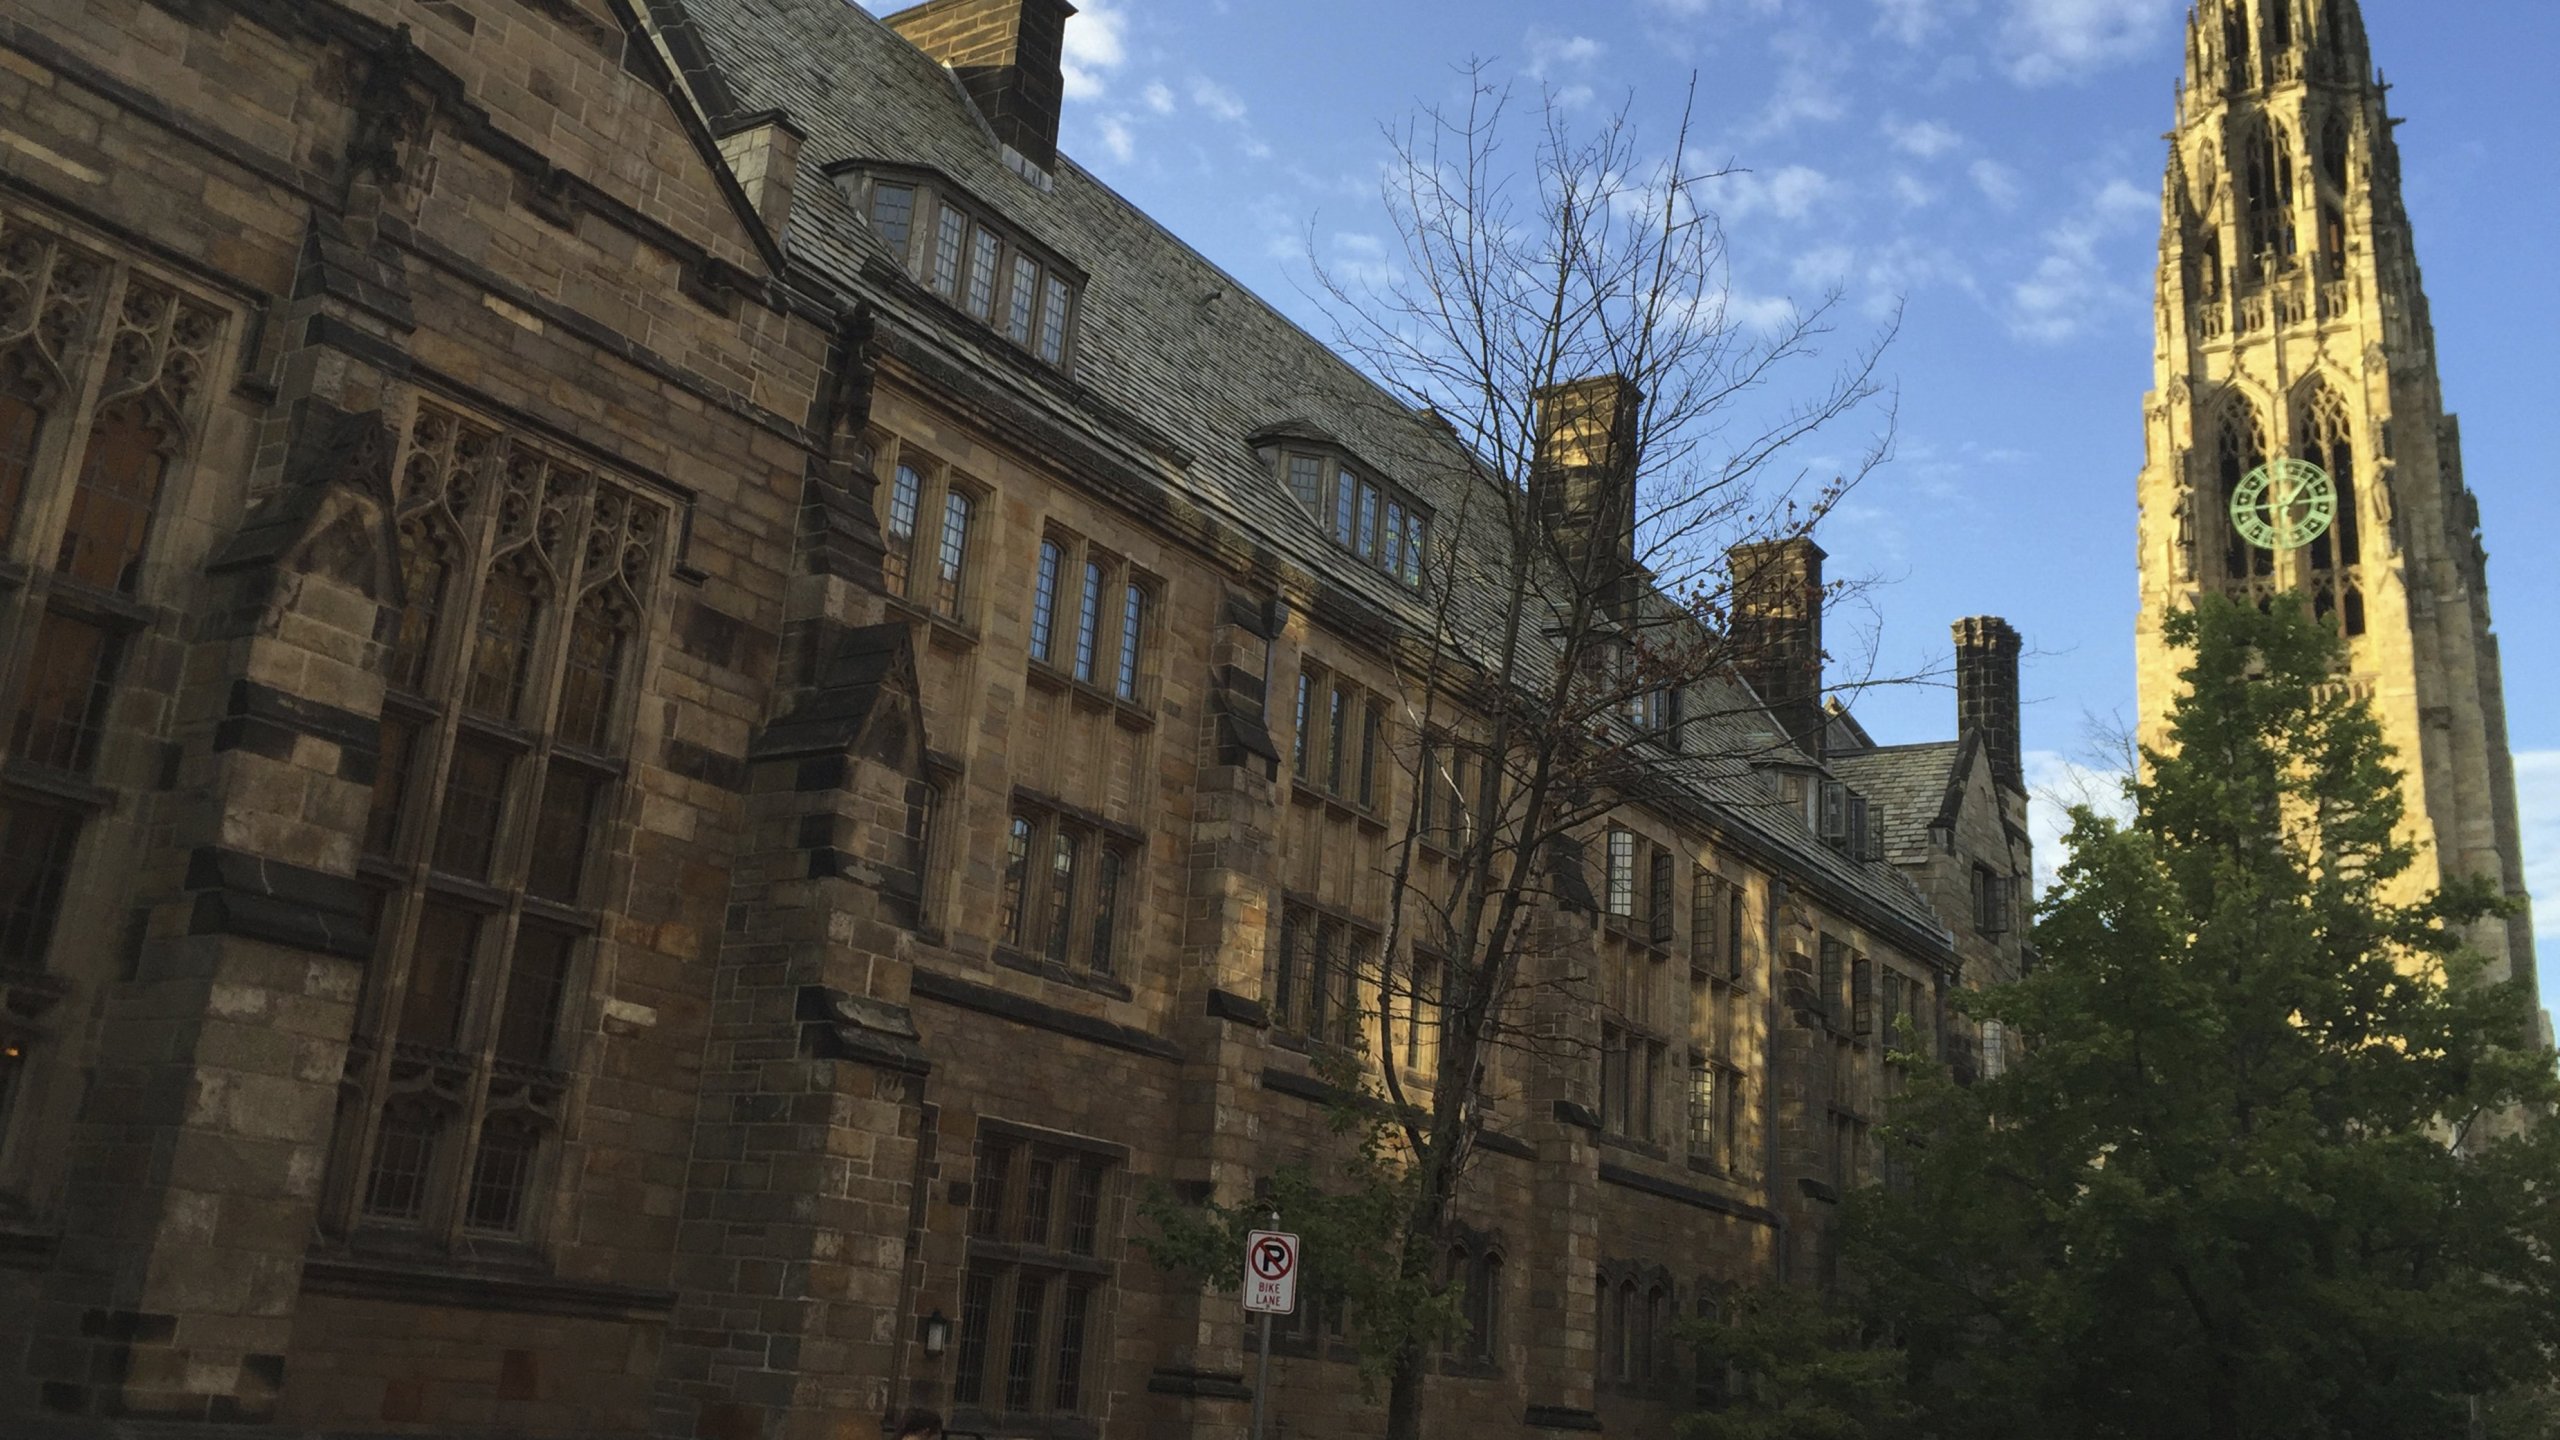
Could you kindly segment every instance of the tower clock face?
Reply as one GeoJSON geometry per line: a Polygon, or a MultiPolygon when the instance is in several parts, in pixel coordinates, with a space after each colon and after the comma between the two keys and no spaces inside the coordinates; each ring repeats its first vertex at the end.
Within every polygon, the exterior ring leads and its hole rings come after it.
{"type": "Polygon", "coordinates": [[[2270,551],[2297,549],[2310,544],[2328,531],[2336,517],[2337,493],[2334,481],[2321,467],[2308,461],[2286,458],[2255,469],[2234,489],[2230,513],[2236,532],[2251,545],[2270,551]]]}

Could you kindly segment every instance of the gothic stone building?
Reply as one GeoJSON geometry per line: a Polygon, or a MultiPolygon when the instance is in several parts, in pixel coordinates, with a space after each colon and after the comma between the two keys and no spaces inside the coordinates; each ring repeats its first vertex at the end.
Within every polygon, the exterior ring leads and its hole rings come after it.
{"type": "Polygon", "coordinates": [[[2407,835],[2420,857],[2403,884],[2415,893],[2454,876],[2488,877],[2517,905],[2511,916],[2477,926],[2472,943],[2492,960],[2491,979],[2536,980],[2497,641],[2491,627],[2479,502],[2464,480],[2458,421],[2444,409],[2430,316],[2403,198],[2397,142],[2356,0],[2210,0],[2189,18],[2186,67],[2168,161],[2157,310],[2157,385],[2147,404],[2148,464],[2141,478],[2141,617],[2136,641],[2145,740],[2157,744],[2182,661],[2161,639],[2160,617],[2209,591],[2266,600],[2301,592],[2348,637],[2348,685],[2367,698],[2406,771],[2407,835]],[[2266,549],[2241,536],[2229,513],[2234,492],[2270,458],[2310,460],[2335,479],[2336,521],[2306,546],[2266,549]]]}
{"type": "MultiPolygon", "coordinates": [[[[1380,933],[1381,858],[1408,814],[1462,834],[1464,803],[1411,804],[1413,776],[1458,771],[1466,727],[1418,735],[1386,701],[1458,546],[1447,482],[1377,463],[1449,443],[1055,151],[1063,0],[941,0],[885,21],[827,0],[0,0],[0,1427],[14,1433],[844,1438],[920,1402],[992,1436],[1234,1437],[1247,1419],[1247,1334],[1235,1300],[1154,1271],[1131,1241],[1141,1186],[1243,1197],[1276,1158],[1322,1151],[1329,1093],[1310,1065],[1351,1003],[1343,962],[1380,933]]],[[[1822,705],[1818,549],[1774,553],[1750,619],[1775,641],[1708,706],[1763,763],[1713,786],[1671,745],[1657,786],[1594,829],[1590,885],[1542,921],[1597,985],[1555,1023],[1583,1045],[1505,1076],[1450,1256],[1472,1325],[1433,1380],[1444,1433],[1661,1435],[1698,1390],[1669,1329],[1732,1284],[1820,1275],[1827,1222],[1892,1077],[1880,1039],[1901,1015],[1970,1064],[1946,991],[2020,964],[2016,635],[1994,620],[1959,626],[1962,733],[1953,746],[1883,749],[1822,705]]],[[[1275,1434],[1353,1436],[1377,1427],[1326,1324],[1293,1325],[1271,1379],[1275,1434]]]]}

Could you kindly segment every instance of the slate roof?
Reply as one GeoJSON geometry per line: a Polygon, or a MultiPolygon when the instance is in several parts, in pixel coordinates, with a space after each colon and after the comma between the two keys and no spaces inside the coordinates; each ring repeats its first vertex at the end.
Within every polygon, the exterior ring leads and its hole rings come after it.
{"type": "Polygon", "coordinates": [[[1828,769],[1855,791],[1886,807],[1885,850],[1887,859],[1896,865],[1925,863],[1929,850],[1928,828],[1942,820],[1951,822],[1961,801],[1963,780],[1970,773],[1969,754],[1975,742],[1946,741],[1875,748],[1829,758],[1828,769]]]}
{"type": "MultiPolygon", "coordinates": [[[[1503,554],[1497,519],[1465,492],[1486,483],[1444,425],[1405,406],[1062,153],[1047,188],[1016,174],[955,76],[848,0],[650,0],[660,30],[690,29],[718,80],[694,91],[743,112],[781,111],[806,135],[784,248],[841,292],[863,296],[960,363],[1001,375],[1010,395],[1174,485],[1205,512],[1416,631],[1429,632],[1435,618],[1393,579],[1342,554],[1256,453],[1249,437],[1282,429],[1318,429],[1435,508],[1434,556],[1503,554]],[[827,171],[867,163],[935,169],[1033,243],[1086,272],[1071,379],[1026,362],[986,327],[911,284],[827,171]]],[[[1921,949],[1952,946],[1946,928],[1891,867],[1845,859],[1772,804],[1764,779],[1730,760],[1666,759],[1683,780],[1668,809],[1711,809],[1714,827],[1893,928],[1921,949]]],[[[1770,744],[1739,711],[1734,695],[1702,697],[1708,755],[1764,755],[1770,744]]],[[[1500,633],[1496,588],[1458,584],[1447,639],[1500,633]]]]}

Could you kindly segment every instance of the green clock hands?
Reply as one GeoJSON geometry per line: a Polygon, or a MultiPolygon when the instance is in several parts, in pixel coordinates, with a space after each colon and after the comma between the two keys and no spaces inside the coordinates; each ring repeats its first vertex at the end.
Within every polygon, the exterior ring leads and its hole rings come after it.
{"type": "Polygon", "coordinates": [[[2233,491],[2230,510],[2236,532],[2253,546],[2270,551],[2302,548],[2326,533],[2336,518],[2337,493],[2334,481],[2320,466],[2305,460],[2287,458],[2274,461],[2250,472],[2233,491]]]}

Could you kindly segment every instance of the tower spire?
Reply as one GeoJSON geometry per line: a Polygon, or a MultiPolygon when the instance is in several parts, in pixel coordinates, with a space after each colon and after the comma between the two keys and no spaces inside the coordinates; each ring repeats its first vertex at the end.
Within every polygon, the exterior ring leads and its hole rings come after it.
{"type": "MultiPolygon", "coordinates": [[[[2184,78],[2164,172],[2156,387],[2149,401],[2141,531],[2142,617],[2137,637],[2146,741],[2157,745],[2180,663],[2162,641],[2161,617],[2214,591],[2270,605],[2296,595],[2345,632],[2352,684],[2372,696],[2377,717],[2408,768],[2408,841],[2433,859],[2411,883],[2484,875],[2521,898],[2523,883],[2495,637],[2490,630],[2478,503],[2463,482],[2457,425],[2444,409],[2431,324],[2402,187],[2388,88],[2373,65],[2358,0],[2197,0],[2188,16],[2184,78]],[[2276,461],[2308,462],[2333,484],[2334,517],[2326,530],[2243,526],[2232,515],[2276,461]]],[[[2532,979],[2530,925],[2508,919],[2472,937],[2508,977],[2532,979]]]]}

